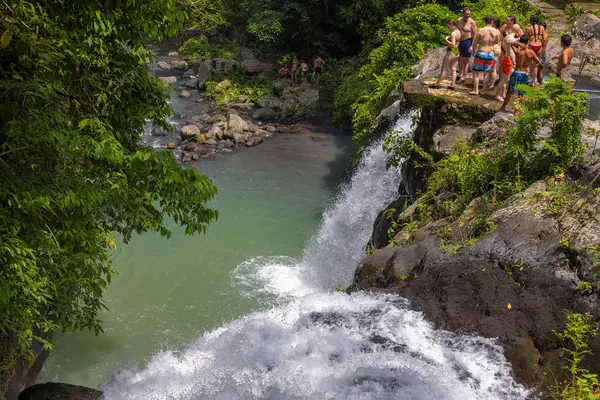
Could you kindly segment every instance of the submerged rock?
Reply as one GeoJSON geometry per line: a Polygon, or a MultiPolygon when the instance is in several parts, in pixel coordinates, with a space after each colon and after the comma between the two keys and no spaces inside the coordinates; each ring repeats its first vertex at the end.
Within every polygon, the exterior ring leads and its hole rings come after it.
{"type": "Polygon", "coordinates": [[[19,396],[18,400],[99,400],[103,399],[103,392],[90,388],[62,383],[47,383],[43,384],[38,384],[25,389],[19,396]]]}

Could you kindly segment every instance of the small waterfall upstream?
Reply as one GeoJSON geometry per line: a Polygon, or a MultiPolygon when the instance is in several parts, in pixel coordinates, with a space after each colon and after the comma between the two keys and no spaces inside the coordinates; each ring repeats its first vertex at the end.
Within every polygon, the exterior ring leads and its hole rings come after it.
{"type": "MultiPolygon", "coordinates": [[[[349,295],[335,291],[336,287],[350,285],[358,261],[362,258],[376,214],[396,196],[400,179],[398,171],[386,169],[380,140],[368,149],[352,178],[325,212],[319,231],[307,245],[300,260],[284,257],[256,257],[240,265],[232,275],[233,282],[245,295],[266,298],[268,309],[245,316],[203,335],[180,351],[164,351],[154,356],[144,368],[131,367],[116,371],[112,381],[102,387],[108,400],[267,399],[408,399],[415,400],[454,399],[461,400],[524,399],[529,393],[512,379],[510,366],[504,358],[502,348],[491,340],[437,330],[418,312],[411,311],[407,301],[395,295],[357,293],[349,295]]],[[[410,132],[413,113],[399,118],[395,128],[410,132]]]]}

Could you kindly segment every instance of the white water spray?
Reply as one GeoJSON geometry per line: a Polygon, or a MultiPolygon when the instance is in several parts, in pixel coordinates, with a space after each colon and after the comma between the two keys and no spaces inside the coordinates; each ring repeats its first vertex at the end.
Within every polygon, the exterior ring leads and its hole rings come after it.
{"type": "MultiPolygon", "coordinates": [[[[341,192],[333,206],[325,212],[320,230],[307,246],[300,262],[286,257],[257,257],[241,265],[235,272],[236,283],[248,294],[270,295],[278,305],[267,311],[251,314],[204,335],[181,351],[165,351],[153,357],[144,369],[126,368],[117,372],[112,382],[102,387],[107,400],[286,399],[404,399],[418,400],[445,399],[467,400],[524,399],[528,392],[512,380],[510,366],[505,359],[501,348],[491,340],[436,330],[417,312],[411,311],[407,301],[396,296],[359,293],[349,296],[332,290],[336,285],[349,285],[357,262],[361,257],[377,212],[395,197],[399,181],[398,171],[387,171],[380,142],[369,149],[351,181],[341,192]]],[[[411,114],[398,121],[397,127],[409,131],[411,114]]]]}

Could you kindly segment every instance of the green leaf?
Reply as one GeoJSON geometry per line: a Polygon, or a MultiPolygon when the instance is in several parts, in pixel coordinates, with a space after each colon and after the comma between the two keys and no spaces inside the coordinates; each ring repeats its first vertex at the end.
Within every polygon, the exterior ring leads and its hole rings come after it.
{"type": "Polygon", "coordinates": [[[6,30],[2,35],[0,38],[0,49],[4,49],[8,47],[8,46],[12,40],[12,33],[10,30],[6,30]]]}

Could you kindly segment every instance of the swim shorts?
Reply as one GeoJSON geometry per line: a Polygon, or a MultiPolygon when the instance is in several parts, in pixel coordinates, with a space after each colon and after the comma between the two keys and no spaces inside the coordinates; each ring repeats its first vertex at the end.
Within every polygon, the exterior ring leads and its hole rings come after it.
{"type": "Polygon", "coordinates": [[[517,91],[516,86],[522,84],[526,85],[530,83],[529,82],[528,74],[523,72],[516,72],[516,71],[511,74],[508,87],[508,93],[514,94],[516,92],[519,96],[523,96],[525,93],[524,91],[518,90],[517,91]]]}
{"type": "Polygon", "coordinates": [[[322,73],[322,68],[320,67],[315,67],[314,70],[315,73],[320,74],[322,73]]]}
{"type": "Polygon", "coordinates": [[[459,42],[459,53],[461,57],[463,57],[470,58],[471,56],[470,48],[472,44],[473,39],[467,39],[459,42]]]}
{"type": "Polygon", "coordinates": [[[511,58],[507,56],[503,56],[502,59],[502,70],[505,75],[509,76],[511,73],[513,69],[513,63],[511,58]]]}
{"type": "Polygon", "coordinates": [[[474,71],[490,72],[494,63],[494,51],[486,52],[478,51],[475,57],[472,69],[474,71]]]}

